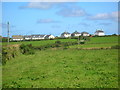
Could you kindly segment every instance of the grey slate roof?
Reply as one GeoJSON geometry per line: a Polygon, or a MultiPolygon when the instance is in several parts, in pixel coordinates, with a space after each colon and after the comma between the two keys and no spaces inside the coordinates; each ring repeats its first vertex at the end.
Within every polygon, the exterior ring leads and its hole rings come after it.
{"type": "Polygon", "coordinates": [[[25,35],[24,38],[32,38],[32,36],[30,35],[25,35]]]}
{"type": "Polygon", "coordinates": [[[67,34],[71,34],[68,32],[63,32],[62,35],[67,34]]]}
{"type": "Polygon", "coordinates": [[[37,34],[39,35],[31,35],[33,39],[34,38],[42,38],[46,35],[37,34]]]}
{"type": "Polygon", "coordinates": [[[45,38],[47,38],[51,35],[46,35],[45,38]]]}
{"type": "Polygon", "coordinates": [[[90,34],[87,32],[83,32],[80,34],[90,34]]]}
{"type": "Polygon", "coordinates": [[[15,39],[23,39],[23,36],[21,35],[13,35],[12,38],[15,39]]]}
{"type": "Polygon", "coordinates": [[[71,34],[79,34],[81,33],[76,31],[71,34]]]}
{"type": "Polygon", "coordinates": [[[105,31],[99,30],[95,31],[98,32],[103,32],[105,31]]]}

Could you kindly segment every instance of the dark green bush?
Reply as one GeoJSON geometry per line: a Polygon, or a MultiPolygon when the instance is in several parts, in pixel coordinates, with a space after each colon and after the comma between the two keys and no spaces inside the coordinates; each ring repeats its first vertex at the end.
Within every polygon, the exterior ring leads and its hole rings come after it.
{"type": "Polygon", "coordinates": [[[85,44],[85,40],[80,40],[80,44],[85,44]]]}
{"type": "Polygon", "coordinates": [[[55,44],[54,47],[61,47],[61,44],[55,44]]]}
{"type": "Polygon", "coordinates": [[[68,47],[66,46],[62,49],[68,49],[68,47]]]}
{"type": "Polygon", "coordinates": [[[20,46],[20,50],[22,54],[34,54],[35,53],[33,48],[32,44],[24,45],[26,44],[21,44],[20,46]]]}
{"type": "Polygon", "coordinates": [[[120,45],[116,45],[114,46],[110,47],[113,49],[120,49],[120,45]]]}
{"type": "Polygon", "coordinates": [[[50,40],[55,40],[52,38],[50,38],[50,40]]]}
{"type": "Polygon", "coordinates": [[[44,50],[48,48],[63,47],[67,47],[68,49],[68,46],[77,44],[77,42],[65,42],[57,41],[53,44],[50,44],[42,46],[35,46],[34,49],[40,50],[44,50]]]}
{"type": "Polygon", "coordinates": [[[61,44],[61,41],[55,41],[56,44],[61,44]]]}
{"type": "Polygon", "coordinates": [[[2,63],[2,53],[0,51],[0,66],[2,63]]]}
{"type": "Polygon", "coordinates": [[[4,65],[7,61],[8,60],[9,60],[16,57],[19,53],[20,55],[19,50],[19,48],[17,47],[3,47],[2,50],[2,64],[4,65]]]}
{"type": "Polygon", "coordinates": [[[3,65],[7,63],[6,62],[8,58],[7,56],[8,52],[7,48],[2,48],[2,63],[3,65]]]}

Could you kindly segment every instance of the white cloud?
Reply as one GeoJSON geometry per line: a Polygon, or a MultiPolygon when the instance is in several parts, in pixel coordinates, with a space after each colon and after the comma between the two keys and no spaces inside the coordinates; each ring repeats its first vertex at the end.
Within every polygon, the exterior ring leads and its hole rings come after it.
{"type": "Polygon", "coordinates": [[[22,6],[19,8],[29,8],[42,9],[47,9],[52,8],[55,3],[49,2],[30,2],[30,4],[29,2],[27,6],[22,6]]]}
{"type": "Polygon", "coordinates": [[[69,7],[65,7],[61,9],[61,10],[56,13],[56,14],[60,15],[64,17],[74,17],[85,16],[86,14],[86,12],[84,10],[77,6],[67,6],[69,7]]]}
{"type": "Polygon", "coordinates": [[[3,2],[119,2],[119,0],[0,0],[3,2]]]}
{"type": "MultiPolygon", "coordinates": [[[[3,23],[0,23],[0,27],[5,28],[9,27],[6,25],[8,24],[3,23]]],[[[11,25],[10,24],[10,28],[15,28],[17,26],[11,25]]]]}
{"type": "Polygon", "coordinates": [[[57,25],[54,25],[50,27],[54,28],[61,28],[61,26],[57,25]]]}
{"type": "Polygon", "coordinates": [[[116,12],[118,11],[114,12],[108,13],[100,13],[93,16],[90,16],[86,19],[95,20],[111,20],[118,21],[119,18],[120,20],[120,15],[119,17],[118,14],[119,13],[119,16],[120,14],[120,12],[116,12]]]}
{"type": "Polygon", "coordinates": [[[41,19],[36,22],[38,23],[59,23],[61,21],[57,21],[50,19],[41,19]]]}
{"type": "Polygon", "coordinates": [[[53,7],[63,7],[61,6],[65,5],[66,7],[66,2],[56,2],[58,1],[54,2],[44,2],[40,1],[42,2],[30,2],[25,6],[23,6],[19,7],[23,9],[28,8],[41,9],[49,9],[53,7]],[[65,3],[65,4],[64,4],[64,3],[65,3]]]}
{"type": "Polygon", "coordinates": [[[113,24],[111,23],[99,23],[99,25],[102,25],[107,26],[113,24]]]}
{"type": "Polygon", "coordinates": [[[74,2],[79,1],[81,0],[30,0],[30,2],[74,2]]]}
{"type": "Polygon", "coordinates": [[[77,25],[83,25],[81,26],[87,27],[91,25],[83,22],[82,22],[77,25]]]}

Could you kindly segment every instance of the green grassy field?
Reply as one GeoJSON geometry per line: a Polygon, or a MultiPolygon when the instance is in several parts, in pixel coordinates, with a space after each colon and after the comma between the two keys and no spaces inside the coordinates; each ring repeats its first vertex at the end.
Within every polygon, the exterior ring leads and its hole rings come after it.
{"type": "Polygon", "coordinates": [[[92,37],[91,36],[90,41],[85,42],[85,44],[81,45],[83,44],[78,45],[74,45],[69,47],[70,48],[98,48],[111,47],[117,45],[118,45],[118,37],[92,37]]]}
{"type": "MultiPolygon", "coordinates": [[[[114,88],[118,88],[118,51],[117,49],[99,50],[80,50],[74,49],[75,48],[82,48],[103,47],[110,47],[118,44],[118,37],[92,37],[90,41],[87,42],[83,45],[78,45],[68,46],[70,47],[67,49],[62,49],[58,48],[58,49],[51,48],[44,50],[38,51],[40,50],[36,50],[35,54],[31,55],[25,55],[21,54],[15,58],[12,59],[8,61],[7,62],[2,68],[3,72],[3,83],[2,81],[3,88],[58,88],[56,87],[65,88],[114,88]],[[72,47],[73,49],[68,49],[72,47]]],[[[34,41],[28,42],[30,41],[22,42],[12,42],[9,44],[19,44],[23,43],[27,44],[30,43],[34,45],[32,46],[36,46],[50,44],[54,43],[57,40],[48,40],[46,41],[34,41]]],[[[60,39],[61,41],[66,42],[76,41],[78,40],[72,39],[60,39]]]]}
{"type": "Polygon", "coordinates": [[[73,45],[68,47],[71,48],[98,48],[111,47],[119,44],[117,43],[103,43],[105,44],[99,43],[101,44],[89,44],[77,45],[73,45]]]}
{"type": "Polygon", "coordinates": [[[37,51],[35,55],[27,55],[29,56],[22,55],[8,62],[7,63],[4,67],[3,65],[3,87],[12,87],[16,88],[20,87],[27,88],[33,87],[42,88],[50,88],[61,87],[68,88],[66,87],[75,88],[117,88],[118,86],[118,80],[117,76],[118,74],[118,55],[117,50],[47,50],[45,51],[37,51]]]}
{"type": "Polygon", "coordinates": [[[118,36],[112,36],[110,37],[91,37],[89,42],[86,43],[90,44],[94,44],[107,43],[118,43],[118,36]]]}
{"type": "MultiPolygon", "coordinates": [[[[28,41],[14,42],[10,42],[10,45],[17,44],[32,44],[34,46],[39,46],[44,45],[56,43],[54,42],[58,40],[62,42],[73,42],[77,40],[75,39],[56,39],[54,40],[48,40],[34,41],[28,41]]],[[[2,44],[3,46],[8,44],[6,43],[8,42],[3,42],[2,44]]]]}

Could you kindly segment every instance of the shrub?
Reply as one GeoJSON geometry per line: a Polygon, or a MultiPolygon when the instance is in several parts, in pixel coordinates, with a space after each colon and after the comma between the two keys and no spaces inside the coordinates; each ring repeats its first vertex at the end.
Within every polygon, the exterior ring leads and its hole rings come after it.
{"type": "Polygon", "coordinates": [[[20,46],[20,50],[22,54],[34,54],[35,53],[33,49],[32,44],[24,45],[26,44],[21,44],[20,46]]]}
{"type": "Polygon", "coordinates": [[[68,49],[68,47],[66,46],[62,49],[68,49]]]}
{"type": "Polygon", "coordinates": [[[56,44],[61,44],[61,41],[55,41],[56,44]]]}
{"type": "Polygon", "coordinates": [[[114,46],[110,47],[113,49],[120,49],[120,45],[116,45],[114,46]]]}
{"type": "Polygon", "coordinates": [[[0,53],[0,66],[2,63],[2,53],[0,53]]]}
{"type": "Polygon", "coordinates": [[[8,49],[4,48],[2,50],[2,63],[3,65],[6,64],[7,59],[6,55],[7,57],[7,50],[8,49]]]}
{"type": "Polygon", "coordinates": [[[50,38],[50,40],[55,40],[52,38],[50,38]]]}
{"type": "Polygon", "coordinates": [[[19,53],[20,55],[19,48],[15,47],[3,47],[2,50],[2,61],[1,61],[3,65],[8,61],[6,60],[9,60],[16,57],[19,53]]]}
{"type": "Polygon", "coordinates": [[[84,40],[80,40],[80,44],[85,44],[85,41],[84,40]]]}

